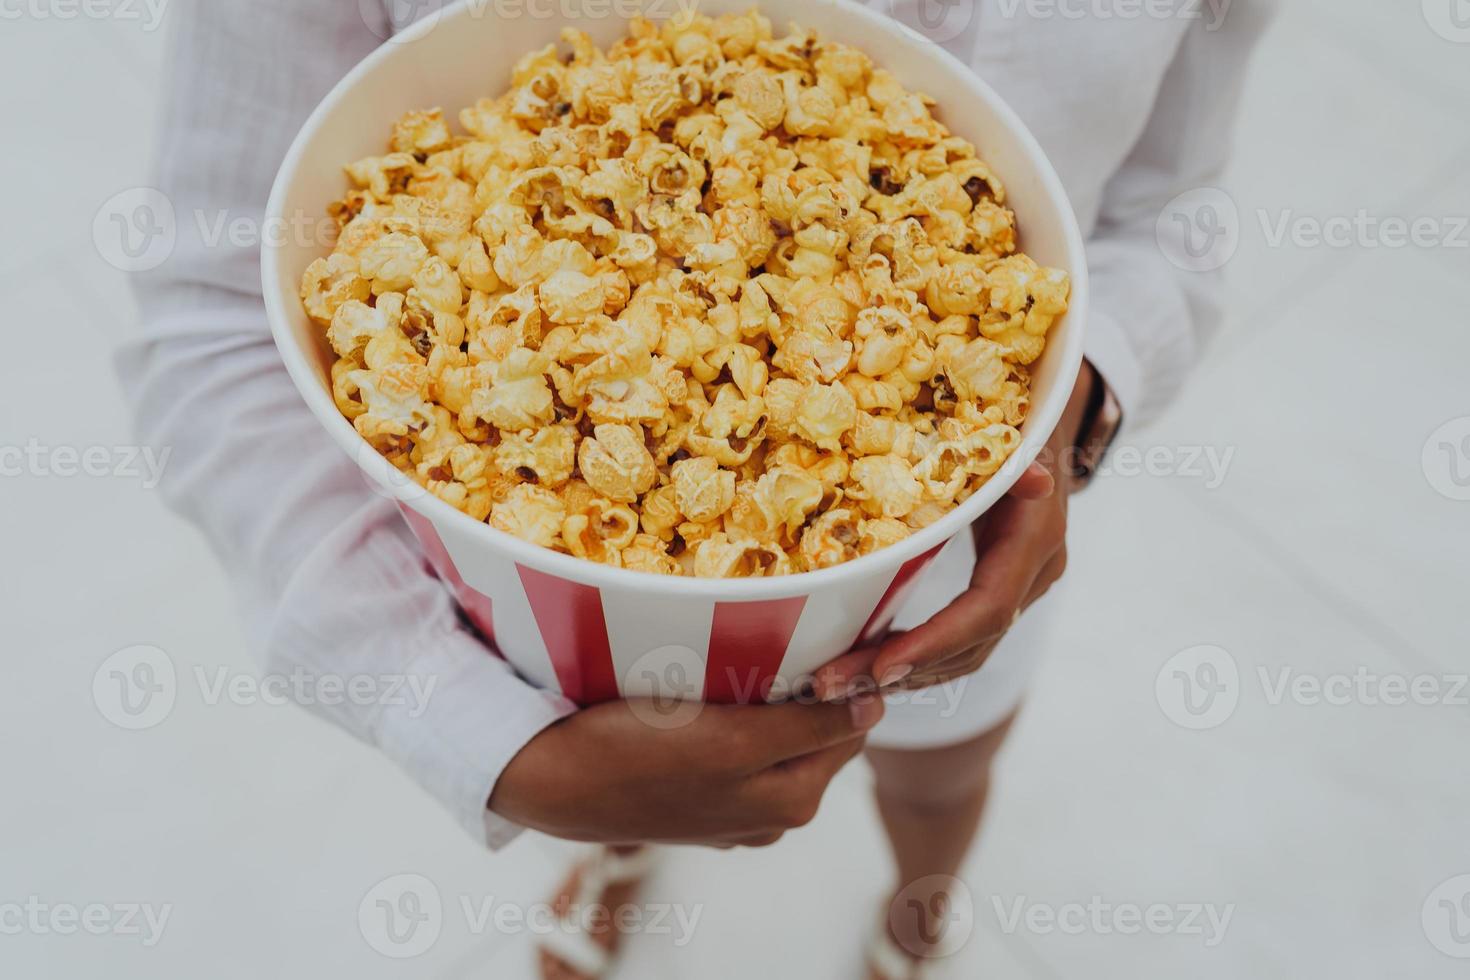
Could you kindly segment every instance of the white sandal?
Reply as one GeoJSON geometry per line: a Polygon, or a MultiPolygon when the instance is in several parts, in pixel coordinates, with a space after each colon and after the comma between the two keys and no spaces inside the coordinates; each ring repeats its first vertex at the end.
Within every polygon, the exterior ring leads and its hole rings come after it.
{"type": "Polygon", "coordinates": [[[616,954],[596,941],[582,918],[589,908],[602,903],[603,896],[610,887],[635,883],[647,877],[658,862],[659,850],[646,845],[631,853],[621,854],[603,845],[577,869],[577,886],[565,913],[558,918],[555,930],[538,938],[538,948],[585,977],[601,978],[609,971],[616,954]]]}
{"type": "Polygon", "coordinates": [[[889,907],[885,906],[880,910],[876,929],[869,942],[866,957],[869,968],[883,980],[927,980],[935,975],[942,961],[959,950],[950,937],[942,938],[933,949],[932,955],[925,957],[916,957],[902,948],[892,937],[889,931],[889,907]]]}
{"type": "Polygon", "coordinates": [[[908,954],[890,937],[885,919],[874,934],[867,949],[867,965],[883,980],[923,980],[931,974],[930,961],[915,958],[908,954]]]}

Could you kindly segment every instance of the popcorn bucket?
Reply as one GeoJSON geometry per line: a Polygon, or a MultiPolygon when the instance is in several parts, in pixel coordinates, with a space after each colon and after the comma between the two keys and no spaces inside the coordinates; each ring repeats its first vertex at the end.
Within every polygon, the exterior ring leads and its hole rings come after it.
{"type": "MultiPolygon", "coordinates": [[[[1013,458],[976,493],[943,518],[899,543],[835,567],[776,578],[706,579],[651,575],[589,562],[536,546],[477,522],[406,479],[374,452],[337,410],[330,394],[331,351],[299,302],[298,289],[305,267],[331,249],[328,241],[269,241],[261,253],[264,293],[273,333],[292,378],[314,414],[381,492],[393,497],[467,617],[525,678],[582,704],[643,695],[743,703],[780,697],[825,662],[881,636],[943,546],[998,500],[1038,454],[1060,418],[1080,366],[1088,287],[1082,239],[1059,178],[1024,125],[987,84],[942,49],[895,21],[865,8],[831,0],[783,0],[772,20],[794,21],[865,52],[906,86],[938,97],[937,116],[958,135],[971,141],[1007,187],[1007,204],[1016,212],[1023,250],[1043,264],[1067,270],[1073,282],[1070,311],[1052,327],[1046,352],[1033,367],[1031,409],[1013,458]]],[[[561,27],[576,27],[604,46],[626,32],[619,17],[593,18],[566,7],[549,17],[498,17],[492,4],[462,3],[433,14],[369,56],[324,99],[290,148],[274,187],[266,218],[288,228],[318,217],[347,190],[343,163],[380,153],[392,122],[410,110],[441,106],[451,113],[505,87],[511,67],[524,53],[556,41],[561,27]]],[[[705,0],[699,14],[746,11],[750,0],[705,0]]]]}

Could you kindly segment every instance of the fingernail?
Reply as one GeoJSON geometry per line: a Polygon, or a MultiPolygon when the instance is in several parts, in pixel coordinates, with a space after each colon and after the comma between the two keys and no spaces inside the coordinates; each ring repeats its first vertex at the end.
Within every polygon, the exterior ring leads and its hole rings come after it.
{"type": "Polygon", "coordinates": [[[854,728],[859,731],[866,731],[876,725],[881,718],[884,710],[882,699],[875,697],[862,697],[850,701],[849,705],[854,728]]]}
{"type": "Polygon", "coordinates": [[[830,676],[817,677],[814,682],[815,690],[822,701],[830,703],[842,700],[846,695],[846,690],[837,680],[830,676]]]}
{"type": "Polygon", "coordinates": [[[880,686],[886,688],[898,684],[912,673],[914,669],[913,665],[905,664],[892,668],[885,673],[880,681],[880,686]]]}

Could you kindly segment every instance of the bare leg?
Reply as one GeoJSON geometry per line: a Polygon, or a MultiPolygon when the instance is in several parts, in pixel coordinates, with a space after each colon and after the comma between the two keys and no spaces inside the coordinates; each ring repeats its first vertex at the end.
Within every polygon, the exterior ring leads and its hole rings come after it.
{"type": "Polygon", "coordinates": [[[911,751],[869,749],[867,754],[876,776],[876,799],[898,869],[898,892],[906,890],[902,907],[892,908],[889,918],[889,933],[899,947],[917,959],[940,946],[934,917],[920,911],[940,909],[947,898],[945,879],[956,876],[979,828],[988,793],[992,761],[1010,727],[1014,715],[995,728],[965,743],[933,750],[911,751]]]}

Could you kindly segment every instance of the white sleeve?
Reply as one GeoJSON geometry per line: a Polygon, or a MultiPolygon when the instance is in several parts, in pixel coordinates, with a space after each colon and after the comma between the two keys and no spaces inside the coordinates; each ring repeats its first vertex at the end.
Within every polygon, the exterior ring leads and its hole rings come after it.
{"type": "Polygon", "coordinates": [[[330,707],[311,697],[308,708],[380,749],[447,806],[468,831],[496,848],[520,830],[489,812],[486,803],[501,771],[529,739],[575,709],[562,698],[527,685],[466,626],[392,502],[377,495],[310,414],[287,376],[269,333],[259,287],[258,247],[227,235],[216,241],[209,230],[242,218],[259,228],[276,168],[300,125],[327,89],[388,32],[386,20],[370,24],[358,3],[306,3],[299,0],[198,0],[178,10],[156,184],[175,209],[179,242],[167,262],[135,283],[144,337],[120,351],[117,363],[143,443],[172,450],[161,488],[171,506],[200,527],[217,552],[239,597],[251,644],[270,673],[350,683],[353,678],[372,678],[380,692],[400,677],[424,697],[348,698],[330,707]]]}
{"type": "Polygon", "coordinates": [[[1177,394],[1190,367],[1221,319],[1222,285],[1219,271],[1193,272],[1176,265],[1164,252],[1180,255],[1186,227],[1158,219],[1173,199],[1185,192],[1214,187],[1227,160],[1236,110],[1249,56],[1271,9],[1266,0],[1238,0],[1223,23],[1212,31],[1202,20],[1189,27],[1162,82],[1147,127],[1105,190],[1096,230],[1087,244],[1092,293],[1086,354],[1116,393],[1130,426],[1152,419],[1177,394]]]}

